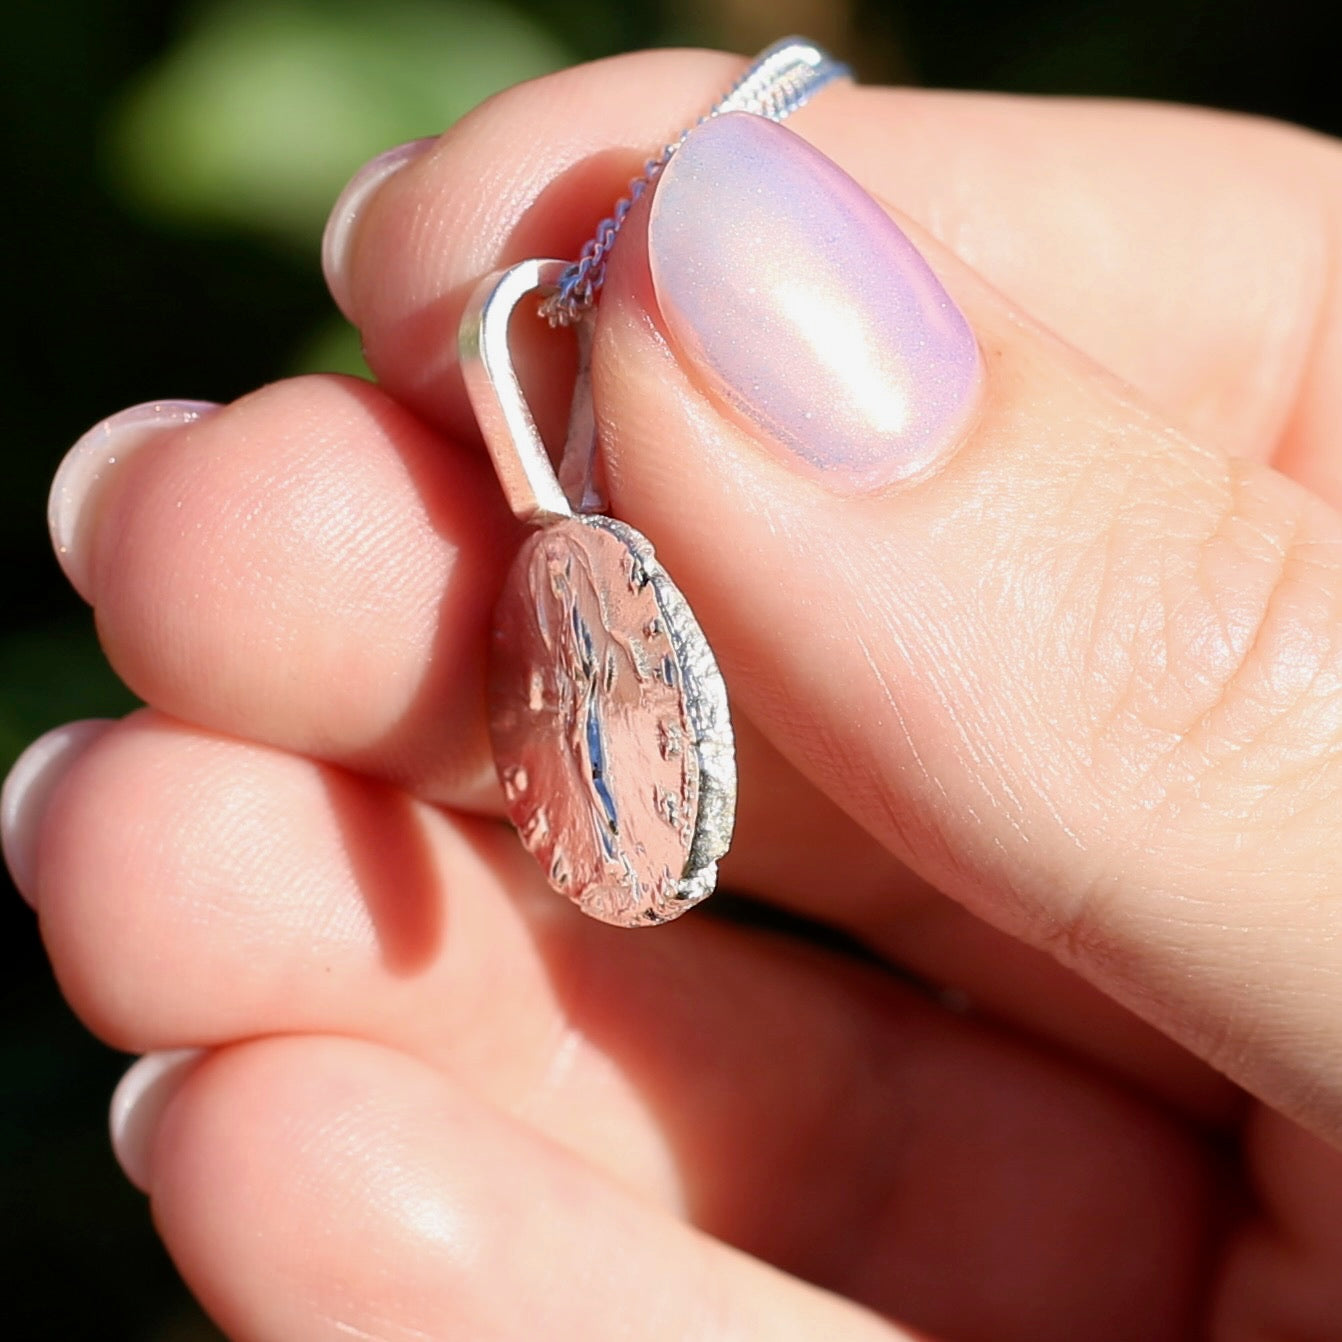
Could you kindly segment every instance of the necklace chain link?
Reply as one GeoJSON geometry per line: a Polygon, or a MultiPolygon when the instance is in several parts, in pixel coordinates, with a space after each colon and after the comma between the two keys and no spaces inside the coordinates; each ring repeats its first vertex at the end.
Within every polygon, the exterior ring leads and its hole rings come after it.
{"type": "MultiPolygon", "coordinates": [[[[837,80],[851,78],[851,69],[815,44],[799,37],[788,37],[764,50],[731,88],[695,125],[729,112],[748,112],[782,122],[824,87],[837,80]]],[[[604,281],[608,256],[630,210],[656,180],[692,130],[692,126],[645,163],[641,174],[630,182],[627,192],[599,224],[579,255],[563,272],[554,291],[540,304],[540,314],[553,326],[572,326],[594,307],[604,281]]]]}

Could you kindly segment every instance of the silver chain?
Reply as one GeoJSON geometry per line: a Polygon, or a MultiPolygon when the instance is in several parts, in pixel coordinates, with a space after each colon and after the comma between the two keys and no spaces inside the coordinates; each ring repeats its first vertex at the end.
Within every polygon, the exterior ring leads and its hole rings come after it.
{"type": "MultiPolygon", "coordinates": [[[[727,112],[748,112],[782,122],[830,82],[851,77],[851,69],[815,44],[796,36],[779,40],[761,53],[733,86],[695,125],[727,112]]],[[[646,160],[642,174],[631,181],[627,192],[600,223],[578,257],[562,274],[555,290],[540,306],[540,314],[553,326],[571,326],[593,307],[603,284],[609,253],[631,208],[645,194],[694,127],[664,147],[659,156],[646,160]]]]}

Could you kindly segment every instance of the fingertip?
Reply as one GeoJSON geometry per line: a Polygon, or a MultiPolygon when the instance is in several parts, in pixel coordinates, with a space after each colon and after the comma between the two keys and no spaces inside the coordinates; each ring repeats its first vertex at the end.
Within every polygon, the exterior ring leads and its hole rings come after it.
{"type": "Polygon", "coordinates": [[[16,888],[30,906],[37,907],[37,857],[38,835],[52,794],[78,758],[114,724],[109,719],[88,719],[65,724],[49,731],[28,746],[12,767],[0,791],[0,835],[4,856],[16,888]]]}
{"type": "Polygon", "coordinates": [[[153,1153],[163,1114],[206,1053],[197,1047],[149,1052],[137,1060],[122,1077],[113,1094],[109,1112],[109,1134],[114,1155],[129,1181],[143,1192],[150,1192],[153,1153]]]}
{"type": "Polygon", "coordinates": [[[367,162],[354,174],[337,199],[327,220],[321,244],[321,264],[328,288],[338,308],[352,322],[356,322],[348,273],[348,261],[354,237],[368,205],[388,179],[428,151],[438,141],[435,135],[406,142],[387,150],[367,162]]]}
{"type": "Polygon", "coordinates": [[[92,557],[102,499],[111,480],[120,472],[126,459],[159,434],[193,423],[219,407],[214,402],[173,400],[150,402],[130,407],[100,422],[78,439],[62,460],[54,478],[48,500],[48,524],[55,556],[73,587],[91,605],[95,598],[92,557]]]}
{"type": "MultiPolygon", "coordinates": [[[[413,181],[398,181],[377,198],[363,197],[361,225],[348,234],[345,274],[333,287],[346,311],[355,306],[367,360],[381,384],[422,417],[467,442],[476,434],[456,363],[455,330],[464,302],[483,274],[524,257],[576,256],[603,215],[608,214],[651,149],[680,133],[740,73],[740,59],[718,52],[668,50],[625,54],[566,69],[507,89],[471,112],[444,134],[430,160],[416,168],[413,181]]],[[[557,378],[547,366],[527,369],[524,381],[542,425],[571,389],[571,372],[561,360],[557,378]]]]}
{"type": "Polygon", "coordinates": [[[713,1242],[659,1211],[450,1079],[404,1054],[349,1038],[292,1035],[244,1042],[221,1051],[164,1121],[153,1177],[156,1219],[174,1260],[197,1296],[230,1336],[324,1340],[355,1336],[446,1336],[515,1342],[536,1337],[540,1318],[545,1339],[602,1342],[633,1336],[650,1341],[738,1334],[745,1318],[758,1338],[809,1336],[890,1342],[908,1335],[855,1306],[713,1242]],[[604,1265],[596,1291],[590,1280],[593,1263],[604,1265]]]}

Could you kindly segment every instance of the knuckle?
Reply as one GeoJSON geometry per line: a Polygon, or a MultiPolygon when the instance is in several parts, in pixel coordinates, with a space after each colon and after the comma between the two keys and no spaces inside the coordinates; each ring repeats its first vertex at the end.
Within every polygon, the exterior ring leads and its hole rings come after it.
{"type": "MultiPolygon", "coordinates": [[[[1111,589],[1138,590],[1138,599],[1107,613],[1103,623],[1118,630],[1123,653],[1094,745],[1097,765],[1121,756],[1130,800],[1134,789],[1145,813],[1158,826],[1196,820],[1200,831],[1210,818],[1214,829],[1292,822],[1337,795],[1342,747],[1342,530],[1331,513],[1288,482],[1258,468],[1232,464],[1221,483],[1212,522],[1173,527],[1176,543],[1158,547],[1149,536],[1151,560],[1137,560],[1140,583],[1113,581],[1111,589]]],[[[1132,561],[1131,542],[1111,548],[1111,562],[1132,561]]]]}

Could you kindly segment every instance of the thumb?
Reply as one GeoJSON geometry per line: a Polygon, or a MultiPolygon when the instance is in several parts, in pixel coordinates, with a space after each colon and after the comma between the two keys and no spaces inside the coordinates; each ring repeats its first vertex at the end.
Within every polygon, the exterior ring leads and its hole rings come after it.
{"type": "Polygon", "coordinates": [[[1279,475],[1191,444],[919,234],[917,246],[854,181],[786,128],[734,115],[703,124],[685,143],[616,248],[603,299],[593,368],[615,513],[645,531],[697,610],[738,704],[794,763],[915,870],[992,923],[1050,952],[1251,1089],[1334,1140],[1342,1139],[1342,1076],[1325,1071],[1342,1047],[1342,868],[1336,843],[1342,732],[1342,527],[1333,511],[1279,475]]]}

